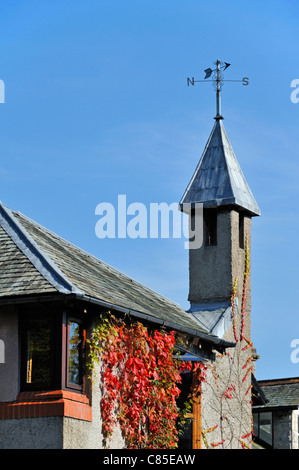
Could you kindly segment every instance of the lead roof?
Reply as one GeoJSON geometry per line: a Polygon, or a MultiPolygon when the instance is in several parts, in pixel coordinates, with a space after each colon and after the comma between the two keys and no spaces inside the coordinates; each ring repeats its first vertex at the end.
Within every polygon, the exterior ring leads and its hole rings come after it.
{"type": "Polygon", "coordinates": [[[234,205],[249,212],[253,217],[261,214],[260,210],[241,169],[226,133],[222,120],[217,119],[215,123],[201,158],[180,202],[180,208],[184,211],[183,204],[187,204],[202,203],[204,208],[211,208],[234,205]]]}

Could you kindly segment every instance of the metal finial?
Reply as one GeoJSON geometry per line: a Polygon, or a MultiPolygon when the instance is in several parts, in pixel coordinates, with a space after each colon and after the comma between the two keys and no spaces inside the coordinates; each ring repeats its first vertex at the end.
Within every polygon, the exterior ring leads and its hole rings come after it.
{"type": "Polygon", "coordinates": [[[243,85],[249,85],[249,78],[244,76],[242,80],[224,80],[223,77],[222,71],[226,70],[231,64],[225,62],[221,62],[218,58],[215,63],[216,67],[215,69],[208,68],[204,70],[205,74],[204,80],[194,80],[194,77],[190,78],[187,78],[187,85],[193,85],[197,82],[212,82],[214,87],[216,90],[216,115],[214,119],[218,120],[223,119],[221,112],[221,90],[223,86],[223,82],[243,82],[243,85]],[[211,77],[212,75],[212,80],[206,80],[211,77]]]}

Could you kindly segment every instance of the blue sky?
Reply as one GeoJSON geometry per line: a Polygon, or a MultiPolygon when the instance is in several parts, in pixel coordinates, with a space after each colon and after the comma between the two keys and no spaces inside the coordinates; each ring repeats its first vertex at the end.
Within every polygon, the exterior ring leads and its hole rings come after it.
{"type": "Polygon", "coordinates": [[[245,87],[240,83],[225,83],[222,95],[222,108],[225,128],[246,178],[262,211],[262,216],[253,220],[252,241],[252,338],[260,358],[257,364],[257,379],[298,376],[299,365],[291,362],[291,341],[299,337],[299,328],[297,300],[299,272],[298,267],[298,247],[299,105],[291,102],[291,81],[299,77],[298,52],[298,4],[295,0],[246,2],[155,0],[85,0],[18,1],[0,2],[0,77],[5,83],[5,103],[0,105],[0,200],[12,209],[18,210],[67,239],[141,282],[188,308],[188,255],[183,239],[98,239],[95,234],[95,207],[102,202],[116,203],[118,194],[126,194],[128,203],[178,202],[192,175],[214,123],[215,93],[210,84],[199,84],[195,87],[186,87],[186,77],[203,78],[203,71],[219,58],[233,65],[225,72],[227,80],[249,77],[249,86],[245,87]]]}

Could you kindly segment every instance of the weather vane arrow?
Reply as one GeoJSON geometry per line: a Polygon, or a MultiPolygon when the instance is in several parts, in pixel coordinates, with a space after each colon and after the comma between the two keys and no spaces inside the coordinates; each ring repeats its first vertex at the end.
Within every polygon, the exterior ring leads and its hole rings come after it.
{"type": "Polygon", "coordinates": [[[231,64],[217,60],[215,63],[216,67],[214,70],[210,68],[205,69],[204,71],[206,75],[203,80],[195,80],[193,76],[191,80],[188,76],[187,81],[187,85],[192,85],[193,87],[195,83],[202,82],[212,82],[214,87],[216,88],[216,98],[217,114],[215,119],[223,119],[221,112],[221,100],[220,93],[224,82],[242,82],[246,87],[249,83],[249,78],[244,76],[242,80],[224,80],[223,78],[222,71],[226,70],[231,64]],[[206,80],[211,77],[212,75],[212,80],[206,80]]]}

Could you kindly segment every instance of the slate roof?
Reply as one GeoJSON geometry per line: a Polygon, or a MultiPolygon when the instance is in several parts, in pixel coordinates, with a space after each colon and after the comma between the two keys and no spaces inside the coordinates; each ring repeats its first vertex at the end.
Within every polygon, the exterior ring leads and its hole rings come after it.
{"type": "Polygon", "coordinates": [[[93,301],[98,300],[101,305],[113,306],[117,309],[125,309],[149,318],[158,320],[162,323],[175,326],[183,331],[191,330],[203,338],[216,344],[227,345],[232,345],[208,333],[206,329],[200,327],[193,317],[177,304],[139,283],[33,221],[19,212],[12,211],[0,202],[0,300],[9,297],[17,298],[31,294],[37,295],[53,293],[72,294],[83,300],[93,301]]]}
{"type": "Polygon", "coordinates": [[[37,291],[45,293],[54,291],[53,287],[46,280],[25,256],[0,225],[0,287],[0,297],[20,294],[24,295],[29,294],[33,294],[37,291]]]}
{"type": "Polygon", "coordinates": [[[183,204],[202,203],[204,208],[235,205],[250,212],[251,215],[256,216],[261,214],[260,210],[243,174],[226,133],[222,120],[216,120],[213,128],[201,158],[196,168],[192,178],[180,202],[180,206],[184,212],[183,204]]]}
{"type": "Polygon", "coordinates": [[[299,376],[294,378],[290,378],[270,380],[258,381],[258,383],[268,403],[263,407],[270,408],[299,408],[299,376]]]}

